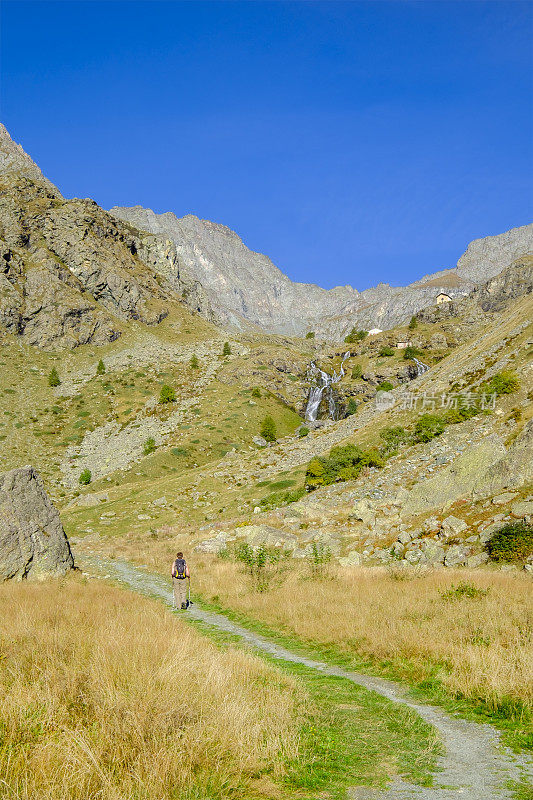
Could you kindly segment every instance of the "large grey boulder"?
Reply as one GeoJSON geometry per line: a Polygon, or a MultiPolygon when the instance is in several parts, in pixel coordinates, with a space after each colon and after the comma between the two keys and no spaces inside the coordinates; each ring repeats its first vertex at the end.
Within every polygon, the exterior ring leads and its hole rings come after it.
{"type": "Polygon", "coordinates": [[[12,579],[21,580],[26,578],[41,579],[50,576],[62,576],[75,566],[69,543],[60,520],[59,514],[46,493],[42,480],[36,471],[30,466],[25,466],[0,475],[0,581],[12,579]]]}
{"type": "Polygon", "coordinates": [[[502,441],[495,435],[490,435],[460,455],[450,466],[445,468],[435,476],[419,482],[412,490],[403,510],[405,516],[417,514],[436,508],[444,510],[460,498],[470,496],[478,486],[483,485],[484,477],[492,466],[506,456],[506,450],[502,441]]]}

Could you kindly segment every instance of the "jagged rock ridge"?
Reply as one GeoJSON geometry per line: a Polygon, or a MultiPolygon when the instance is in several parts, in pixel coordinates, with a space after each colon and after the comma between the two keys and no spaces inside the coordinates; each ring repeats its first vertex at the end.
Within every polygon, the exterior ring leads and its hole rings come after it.
{"type": "Polygon", "coordinates": [[[236,233],[228,228],[190,215],[180,218],[170,212],[159,214],[139,206],[129,208],[113,207],[111,213],[143,230],[169,237],[175,244],[180,261],[191,275],[195,276],[205,288],[216,311],[226,321],[239,327],[252,323],[270,332],[302,335],[310,329],[331,339],[340,339],[353,327],[386,329],[403,323],[422,308],[432,304],[441,290],[453,298],[468,294],[476,284],[499,272],[520,256],[533,251],[533,225],[516,228],[506,233],[473,242],[459,261],[456,268],[431,274],[408,286],[396,288],[385,284],[360,292],[349,286],[326,290],[312,284],[294,283],[265,256],[248,249],[236,233]]]}

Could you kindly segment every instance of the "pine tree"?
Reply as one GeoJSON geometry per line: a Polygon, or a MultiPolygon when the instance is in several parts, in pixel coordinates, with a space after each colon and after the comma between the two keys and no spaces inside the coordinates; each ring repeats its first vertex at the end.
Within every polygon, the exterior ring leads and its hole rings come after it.
{"type": "Polygon", "coordinates": [[[194,353],[190,361],[190,367],[194,369],[197,369],[199,366],[199,362],[197,357],[194,353]]]}
{"type": "Polygon", "coordinates": [[[227,356],[231,355],[231,347],[229,343],[230,342],[225,342],[223,348],[222,354],[223,356],[227,356]]]}
{"type": "Polygon", "coordinates": [[[106,370],[105,365],[102,359],[100,359],[97,366],[96,371],[96,375],[101,375],[105,374],[106,370]]]}
{"type": "Polygon", "coordinates": [[[48,384],[49,386],[54,387],[59,386],[61,382],[57,371],[55,367],[53,367],[48,377],[48,384]]]}
{"type": "Polygon", "coordinates": [[[260,434],[267,442],[272,442],[276,441],[277,437],[276,425],[274,419],[268,414],[263,420],[261,427],[260,434]]]}

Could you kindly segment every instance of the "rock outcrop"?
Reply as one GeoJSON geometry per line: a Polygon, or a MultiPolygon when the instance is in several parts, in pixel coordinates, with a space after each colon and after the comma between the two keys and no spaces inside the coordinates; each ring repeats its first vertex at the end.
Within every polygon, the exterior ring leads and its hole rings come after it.
{"type": "Polygon", "coordinates": [[[30,465],[6,473],[0,476],[0,581],[12,579],[41,579],[50,576],[62,576],[75,566],[68,540],[63,529],[57,509],[53,505],[46,492],[41,478],[30,465]]]}
{"type": "Polygon", "coordinates": [[[138,320],[148,325],[157,324],[168,315],[169,305],[180,301],[211,320],[215,319],[202,286],[182,273],[174,245],[153,235],[142,234],[130,225],[121,222],[88,199],[66,200],[10,138],[3,126],[0,130],[0,165],[0,326],[42,348],[74,347],[85,343],[102,344],[120,337],[123,321],[138,320]]]}
{"type": "Polygon", "coordinates": [[[111,213],[143,230],[170,238],[174,242],[179,258],[187,272],[202,284],[219,316],[232,325],[242,328],[252,324],[272,333],[302,335],[311,330],[326,338],[341,339],[353,327],[387,329],[406,322],[421,309],[434,303],[439,292],[444,292],[453,298],[466,295],[479,283],[498,273],[517,258],[533,251],[533,225],[517,228],[502,234],[473,242],[454,268],[429,275],[406,287],[392,287],[385,284],[360,292],[350,286],[325,290],[315,285],[292,282],[264,255],[249,250],[235,232],[224,226],[189,215],[179,219],[172,213],[157,214],[140,206],[129,208],[113,207],[111,213]]]}

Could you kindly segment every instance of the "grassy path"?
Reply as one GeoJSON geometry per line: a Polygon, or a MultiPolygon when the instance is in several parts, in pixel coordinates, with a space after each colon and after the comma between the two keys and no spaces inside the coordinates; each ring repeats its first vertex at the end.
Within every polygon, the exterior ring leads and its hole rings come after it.
{"type": "MultiPolygon", "coordinates": [[[[403,744],[410,735],[415,735],[416,719],[430,725],[438,734],[443,746],[442,753],[438,758],[433,782],[427,780],[427,768],[431,763],[434,753],[427,753],[426,764],[398,763],[393,771],[405,776],[386,788],[369,788],[365,786],[347,786],[346,775],[341,776],[342,768],[351,769],[349,752],[337,764],[314,758],[313,769],[340,773],[328,784],[339,790],[328,796],[361,800],[500,800],[516,797],[531,798],[525,787],[519,795],[510,786],[526,785],[533,776],[530,762],[524,757],[514,755],[500,744],[498,732],[490,726],[455,718],[436,708],[412,700],[400,686],[380,678],[353,672],[288,649],[232,621],[223,615],[193,605],[185,617],[216,637],[245,644],[281,665],[289,665],[292,672],[314,685],[317,699],[348,683],[358,687],[375,700],[393,702],[403,744]],[[321,687],[319,677],[324,683],[321,687]]],[[[171,585],[164,578],[122,561],[84,555],[81,559],[82,566],[91,573],[116,581],[132,590],[162,600],[168,605],[172,605],[171,585]]],[[[301,794],[307,788],[300,774],[293,782],[295,796],[313,800],[325,794],[301,794]]],[[[360,766],[352,771],[354,782],[372,784],[372,774],[366,780],[360,766]]],[[[363,721],[357,718],[345,731],[347,738],[355,736],[363,721]]],[[[383,734],[394,737],[393,726],[383,734]]],[[[315,774],[313,788],[321,785],[315,774]]],[[[328,785],[327,774],[322,785],[328,785]]],[[[377,768],[370,759],[369,767],[377,768]]]]}

